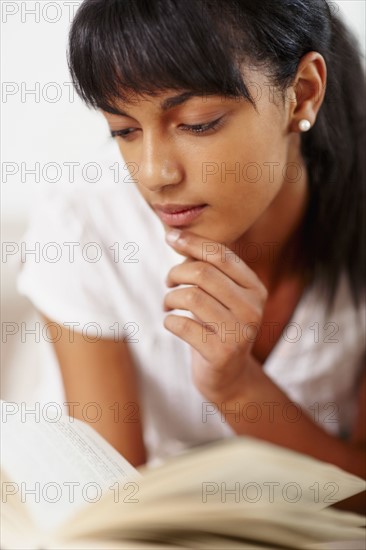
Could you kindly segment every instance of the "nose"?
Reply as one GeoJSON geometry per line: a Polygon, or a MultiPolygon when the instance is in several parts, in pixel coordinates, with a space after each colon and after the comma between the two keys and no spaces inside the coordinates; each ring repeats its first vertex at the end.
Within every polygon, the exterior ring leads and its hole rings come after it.
{"type": "Polygon", "coordinates": [[[138,178],[139,185],[146,188],[151,192],[158,192],[164,187],[172,185],[176,185],[182,181],[183,175],[183,169],[175,146],[172,140],[167,137],[163,137],[161,133],[147,134],[146,131],[142,143],[143,150],[140,157],[141,161],[139,169],[138,178]]]}

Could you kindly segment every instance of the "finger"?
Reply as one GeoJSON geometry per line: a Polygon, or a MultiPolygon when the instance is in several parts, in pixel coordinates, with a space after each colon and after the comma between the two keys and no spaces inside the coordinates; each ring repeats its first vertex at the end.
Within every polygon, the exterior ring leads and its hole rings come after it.
{"type": "Polygon", "coordinates": [[[188,287],[190,288],[177,289],[170,292],[165,296],[164,303],[164,311],[170,311],[175,309],[191,311],[201,322],[210,323],[219,327],[221,323],[227,323],[232,320],[232,315],[230,311],[216,300],[199,288],[197,287],[188,287]]]}
{"type": "Polygon", "coordinates": [[[168,241],[175,250],[184,251],[185,254],[202,261],[207,262],[213,265],[242,287],[251,288],[261,288],[265,294],[266,289],[254,271],[237,255],[226,245],[196,235],[191,232],[185,231],[181,231],[181,237],[174,242],[168,241]]]}
{"type": "MultiPolygon", "coordinates": [[[[170,284],[170,271],[171,273],[172,269],[177,268],[181,266],[184,266],[197,262],[197,260],[191,257],[186,257],[184,261],[179,264],[178,264],[168,272],[168,274],[165,280],[165,284],[168,286],[175,286],[170,284]]],[[[181,283],[184,284],[184,282],[181,283]]]]}
{"type": "Polygon", "coordinates": [[[196,260],[189,263],[183,263],[173,267],[169,272],[166,281],[167,286],[171,288],[182,284],[193,285],[200,288],[215,299],[221,304],[233,312],[242,308],[246,301],[252,302],[256,301],[253,292],[242,288],[226,275],[212,264],[196,260]]]}
{"type": "Polygon", "coordinates": [[[234,316],[240,318],[244,316],[251,318],[252,312],[256,318],[259,313],[261,315],[266,297],[262,295],[259,289],[254,290],[241,287],[221,271],[213,265],[209,263],[196,260],[190,263],[183,263],[172,268],[169,272],[166,281],[167,287],[174,287],[182,284],[193,285],[200,288],[232,312],[234,316]]]}
{"type": "Polygon", "coordinates": [[[218,334],[209,329],[211,328],[185,316],[170,314],[165,317],[163,324],[165,328],[187,343],[201,354],[205,359],[211,363],[218,360],[221,361],[224,350],[218,334]]]}

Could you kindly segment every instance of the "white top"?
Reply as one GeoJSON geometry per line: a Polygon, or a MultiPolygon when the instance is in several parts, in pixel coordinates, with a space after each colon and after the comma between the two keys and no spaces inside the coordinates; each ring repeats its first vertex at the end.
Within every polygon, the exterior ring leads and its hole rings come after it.
{"type": "MultiPolygon", "coordinates": [[[[83,332],[86,337],[116,338],[117,326],[120,336],[126,334],[139,376],[145,440],[149,464],[157,464],[167,456],[181,452],[190,447],[235,434],[223,417],[208,404],[192,383],[190,367],[190,346],[164,328],[163,298],[169,290],[164,283],[169,269],[185,259],[165,243],[163,224],[150,209],[128,177],[119,176],[119,183],[113,183],[113,173],[109,168],[117,160],[122,167],[121,159],[114,150],[102,160],[103,178],[97,184],[68,185],[69,189],[56,193],[52,189],[33,213],[27,231],[23,237],[27,248],[39,250],[38,254],[28,254],[20,265],[17,286],[19,292],[29,297],[37,309],[58,323],[77,323],[74,331],[83,332]],[[74,250],[75,261],[71,261],[71,246],[64,243],[79,243],[74,250]],[[98,251],[100,258],[93,262],[98,251]],[[56,251],[60,258],[55,262],[56,251]]],[[[347,279],[343,276],[337,292],[335,308],[327,319],[324,314],[324,306],[309,288],[303,295],[289,325],[263,366],[264,370],[284,392],[328,432],[346,437],[350,430],[356,413],[356,398],[359,378],[362,374],[365,349],[365,302],[357,315],[352,304],[347,279]]],[[[269,408],[261,411],[253,406],[240,412],[249,416],[270,414],[269,408]]],[[[296,408],[282,411],[288,420],[296,419],[296,408]]],[[[191,316],[190,312],[178,310],[174,313],[191,316]]]]}

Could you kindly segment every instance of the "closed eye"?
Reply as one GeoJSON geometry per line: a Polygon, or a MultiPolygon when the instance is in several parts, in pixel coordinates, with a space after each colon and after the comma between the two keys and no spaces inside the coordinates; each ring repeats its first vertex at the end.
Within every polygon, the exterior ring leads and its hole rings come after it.
{"type": "MultiPolygon", "coordinates": [[[[224,117],[220,117],[220,118],[208,123],[199,124],[195,125],[181,125],[181,128],[190,133],[198,135],[206,135],[212,133],[224,124],[224,117]]],[[[111,131],[112,138],[119,137],[125,140],[128,140],[128,136],[133,134],[135,130],[134,128],[126,128],[128,129],[116,130],[111,131]]]]}
{"type": "Polygon", "coordinates": [[[183,126],[187,131],[198,134],[205,134],[209,132],[213,131],[222,126],[224,122],[222,117],[220,117],[220,118],[214,121],[208,123],[195,125],[185,125],[183,126]]]}

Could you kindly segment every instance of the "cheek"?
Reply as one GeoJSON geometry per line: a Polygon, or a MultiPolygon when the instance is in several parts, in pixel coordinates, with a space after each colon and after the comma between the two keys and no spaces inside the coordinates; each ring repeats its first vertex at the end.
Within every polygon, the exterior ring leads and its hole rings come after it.
{"type": "Polygon", "coordinates": [[[216,203],[218,207],[227,208],[234,213],[238,208],[252,210],[257,208],[261,209],[270,203],[281,187],[283,182],[287,156],[286,143],[278,137],[261,135],[254,135],[252,140],[227,140],[228,144],[211,151],[210,158],[216,160],[213,162],[207,158],[202,164],[202,172],[201,176],[204,195],[208,202],[216,203]]]}
{"type": "Polygon", "coordinates": [[[284,179],[283,170],[286,165],[287,154],[286,143],[283,137],[269,133],[258,133],[253,131],[251,140],[238,139],[228,140],[210,151],[210,158],[206,154],[203,162],[201,198],[212,206],[210,214],[206,219],[210,226],[210,235],[218,241],[233,242],[252,226],[263,214],[267,209],[281,189],[284,179]]]}

